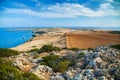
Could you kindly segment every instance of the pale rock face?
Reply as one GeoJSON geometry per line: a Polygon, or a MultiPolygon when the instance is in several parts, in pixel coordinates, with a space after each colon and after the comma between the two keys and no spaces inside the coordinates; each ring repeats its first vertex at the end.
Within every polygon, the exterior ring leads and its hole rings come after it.
{"type": "Polygon", "coordinates": [[[62,76],[56,75],[58,76],[51,76],[49,80],[65,80],[62,76]]]}
{"type": "Polygon", "coordinates": [[[53,72],[51,68],[47,66],[43,65],[38,65],[34,67],[29,71],[31,72],[38,76],[39,78],[47,80],[49,77],[49,76],[53,74],[53,72]]]}
{"type": "Polygon", "coordinates": [[[59,74],[58,73],[55,77],[55,80],[66,80],[62,77],[64,76],[62,76],[59,74]]]}
{"type": "Polygon", "coordinates": [[[66,74],[69,76],[73,77],[73,75],[71,71],[67,71],[66,74]]]}
{"type": "Polygon", "coordinates": [[[97,57],[94,61],[99,63],[103,63],[103,60],[99,57],[97,57]]]}
{"type": "MultiPolygon", "coordinates": [[[[119,73],[118,68],[120,63],[119,59],[120,55],[119,56],[120,51],[116,51],[113,49],[105,48],[104,50],[104,47],[99,47],[94,51],[82,50],[76,53],[77,52],[71,51],[67,51],[64,55],[65,57],[66,55],[68,59],[72,59],[69,57],[77,56],[76,54],[83,52],[85,53],[85,56],[81,58],[77,59],[75,63],[76,63],[74,67],[69,67],[67,71],[64,72],[66,73],[57,73],[53,72],[51,68],[45,65],[39,65],[40,61],[41,63],[41,58],[37,58],[35,59],[29,54],[21,54],[17,56],[14,57],[14,63],[13,63],[17,68],[21,70],[25,70],[33,73],[39,77],[40,79],[45,80],[76,80],[105,80],[109,80],[106,78],[110,78],[112,76],[108,74],[108,71],[111,71],[112,74],[118,74],[119,73]],[[114,73],[113,72],[114,70],[114,73]]],[[[59,53],[55,53],[53,54],[57,54],[59,53]]],[[[112,80],[112,77],[111,79],[112,80]]],[[[114,77],[113,79],[114,80],[114,77]]]]}
{"type": "Polygon", "coordinates": [[[32,64],[33,63],[37,63],[41,61],[43,59],[40,58],[36,58],[38,59],[31,59],[32,64]]]}
{"type": "Polygon", "coordinates": [[[29,71],[31,67],[31,63],[30,62],[25,59],[27,58],[21,57],[16,57],[14,60],[14,61],[13,65],[19,69],[26,72],[27,71],[29,71]]]}

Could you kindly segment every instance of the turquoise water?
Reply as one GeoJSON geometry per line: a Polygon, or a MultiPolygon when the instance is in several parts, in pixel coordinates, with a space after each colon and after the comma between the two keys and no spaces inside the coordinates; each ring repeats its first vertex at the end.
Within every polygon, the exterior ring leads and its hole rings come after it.
{"type": "Polygon", "coordinates": [[[32,38],[32,33],[33,35],[32,31],[28,30],[14,30],[6,28],[0,28],[0,48],[9,48],[17,46],[24,43],[25,42],[32,38]]]}

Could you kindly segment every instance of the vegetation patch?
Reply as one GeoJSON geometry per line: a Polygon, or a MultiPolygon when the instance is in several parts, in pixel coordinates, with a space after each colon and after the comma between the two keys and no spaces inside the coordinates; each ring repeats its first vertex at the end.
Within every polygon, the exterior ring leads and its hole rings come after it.
{"type": "Polygon", "coordinates": [[[85,55],[85,53],[81,52],[83,53],[78,54],[78,58],[83,58],[85,55]]]}
{"type": "Polygon", "coordinates": [[[18,55],[20,53],[17,51],[5,48],[0,48],[0,57],[8,57],[18,55]]]}
{"type": "Polygon", "coordinates": [[[0,58],[0,79],[3,80],[20,80],[17,78],[21,77],[19,72],[12,66],[12,61],[7,59],[0,58]]]}
{"type": "Polygon", "coordinates": [[[69,50],[76,51],[81,50],[78,48],[72,48],[69,50]]]}
{"type": "Polygon", "coordinates": [[[86,50],[94,50],[94,48],[89,48],[86,50]]]}
{"type": "Polygon", "coordinates": [[[62,49],[68,50],[70,48],[64,47],[62,49]]]}
{"type": "Polygon", "coordinates": [[[120,31],[112,31],[109,33],[116,34],[120,34],[120,31]]]}
{"type": "Polygon", "coordinates": [[[58,51],[62,50],[58,47],[51,45],[43,45],[39,51],[37,52],[41,53],[45,52],[58,51]]]}
{"type": "Polygon", "coordinates": [[[37,46],[32,46],[33,48],[37,46]]]}
{"type": "Polygon", "coordinates": [[[35,74],[27,72],[26,72],[22,74],[23,80],[40,80],[35,74]]]}
{"type": "Polygon", "coordinates": [[[120,51],[120,44],[117,44],[109,46],[112,48],[119,49],[120,51]]]}
{"type": "Polygon", "coordinates": [[[35,49],[31,49],[30,51],[26,51],[29,53],[30,52],[38,52],[40,50],[36,48],[33,48],[35,49]]]}
{"type": "Polygon", "coordinates": [[[46,65],[52,68],[54,70],[52,71],[58,72],[62,72],[66,71],[70,63],[68,60],[62,59],[58,57],[60,56],[54,55],[48,55],[50,56],[43,57],[43,62],[40,64],[46,65]]]}
{"type": "Polygon", "coordinates": [[[40,80],[37,76],[32,73],[22,73],[15,68],[12,64],[12,61],[8,59],[0,58],[0,80],[40,80]]]}

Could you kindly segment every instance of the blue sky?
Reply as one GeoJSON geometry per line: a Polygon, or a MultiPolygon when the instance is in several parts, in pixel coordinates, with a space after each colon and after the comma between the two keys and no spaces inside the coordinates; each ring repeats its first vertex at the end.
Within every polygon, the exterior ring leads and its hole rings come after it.
{"type": "Polygon", "coordinates": [[[120,0],[0,0],[0,27],[30,27],[49,26],[83,26],[102,27],[120,27],[120,0]]]}

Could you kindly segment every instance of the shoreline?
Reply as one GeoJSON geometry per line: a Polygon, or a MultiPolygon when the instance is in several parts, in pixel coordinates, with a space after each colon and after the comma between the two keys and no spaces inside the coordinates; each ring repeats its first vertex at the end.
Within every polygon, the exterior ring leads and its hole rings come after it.
{"type": "MultiPolygon", "coordinates": [[[[61,28],[57,29],[59,28],[54,29],[56,28],[50,29],[46,29],[48,28],[44,29],[36,29],[38,30],[34,29],[33,28],[33,33],[35,33],[31,36],[33,36],[33,38],[22,44],[15,47],[9,48],[12,49],[19,51],[26,51],[36,48],[41,48],[43,45],[48,44],[52,44],[57,46],[62,46],[58,44],[59,45],[56,45],[57,43],[57,41],[61,40],[60,37],[63,36],[66,31],[64,32],[63,28],[62,31],[63,32],[59,32],[60,29],[61,31],[61,28]],[[57,31],[57,32],[54,31],[58,30],[57,31]],[[43,32],[45,33],[40,33],[43,32]]],[[[67,32],[69,32],[68,30],[67,32]]]]}
{"type": "Polygon", "coordinates": [[[36,48],[40,49],[43,45],[50,44],[57,46],[61,48],[67,47],[70,48],[75,48],[73,47],[80,48],[87,48],[91,47],[92,48],[97,47],[95,46],[100,46],[112,43],[115,44],[113,43],[120,43],[120,41],[118,40],[120,37],[120,35],[119,34],[115,34],[109,33],[112,31],[101,30],[103,31],[99,30],[76,30],[72,29],[58,28],[46,29],[48,28],[44,29],[34,29],[33,32],[35,36],[31,39],[24,43],[15,47],[11,48],[12,49],[19,51],[26,51],[36,48]],[[71,38],[68,39],[66,36],[68,34],[75,34],[75,36],[77,37],[73,38],[72,41],[71,43],[71,38]],[[77,38],[78,37],[81,37],[81,39],[79,39],[76,41],[77,38]],[[40,33],[42,32],[40,31],[45,32],[42,34],[38,34],[40,33]],[[113,40],[111,39],[114,38],[115,40],[113,40]],[[76,36],[76,33],[78,35],[76,36]],[[116,40],[117,40],[117,42],[115,41],[116,40]],[[82,46],[84,47],[79,47],[82,46]],[[76,43],[74,42],[78,42],[76,43]],[[92,46],[93,44],[93,47],[92,46]]]}

